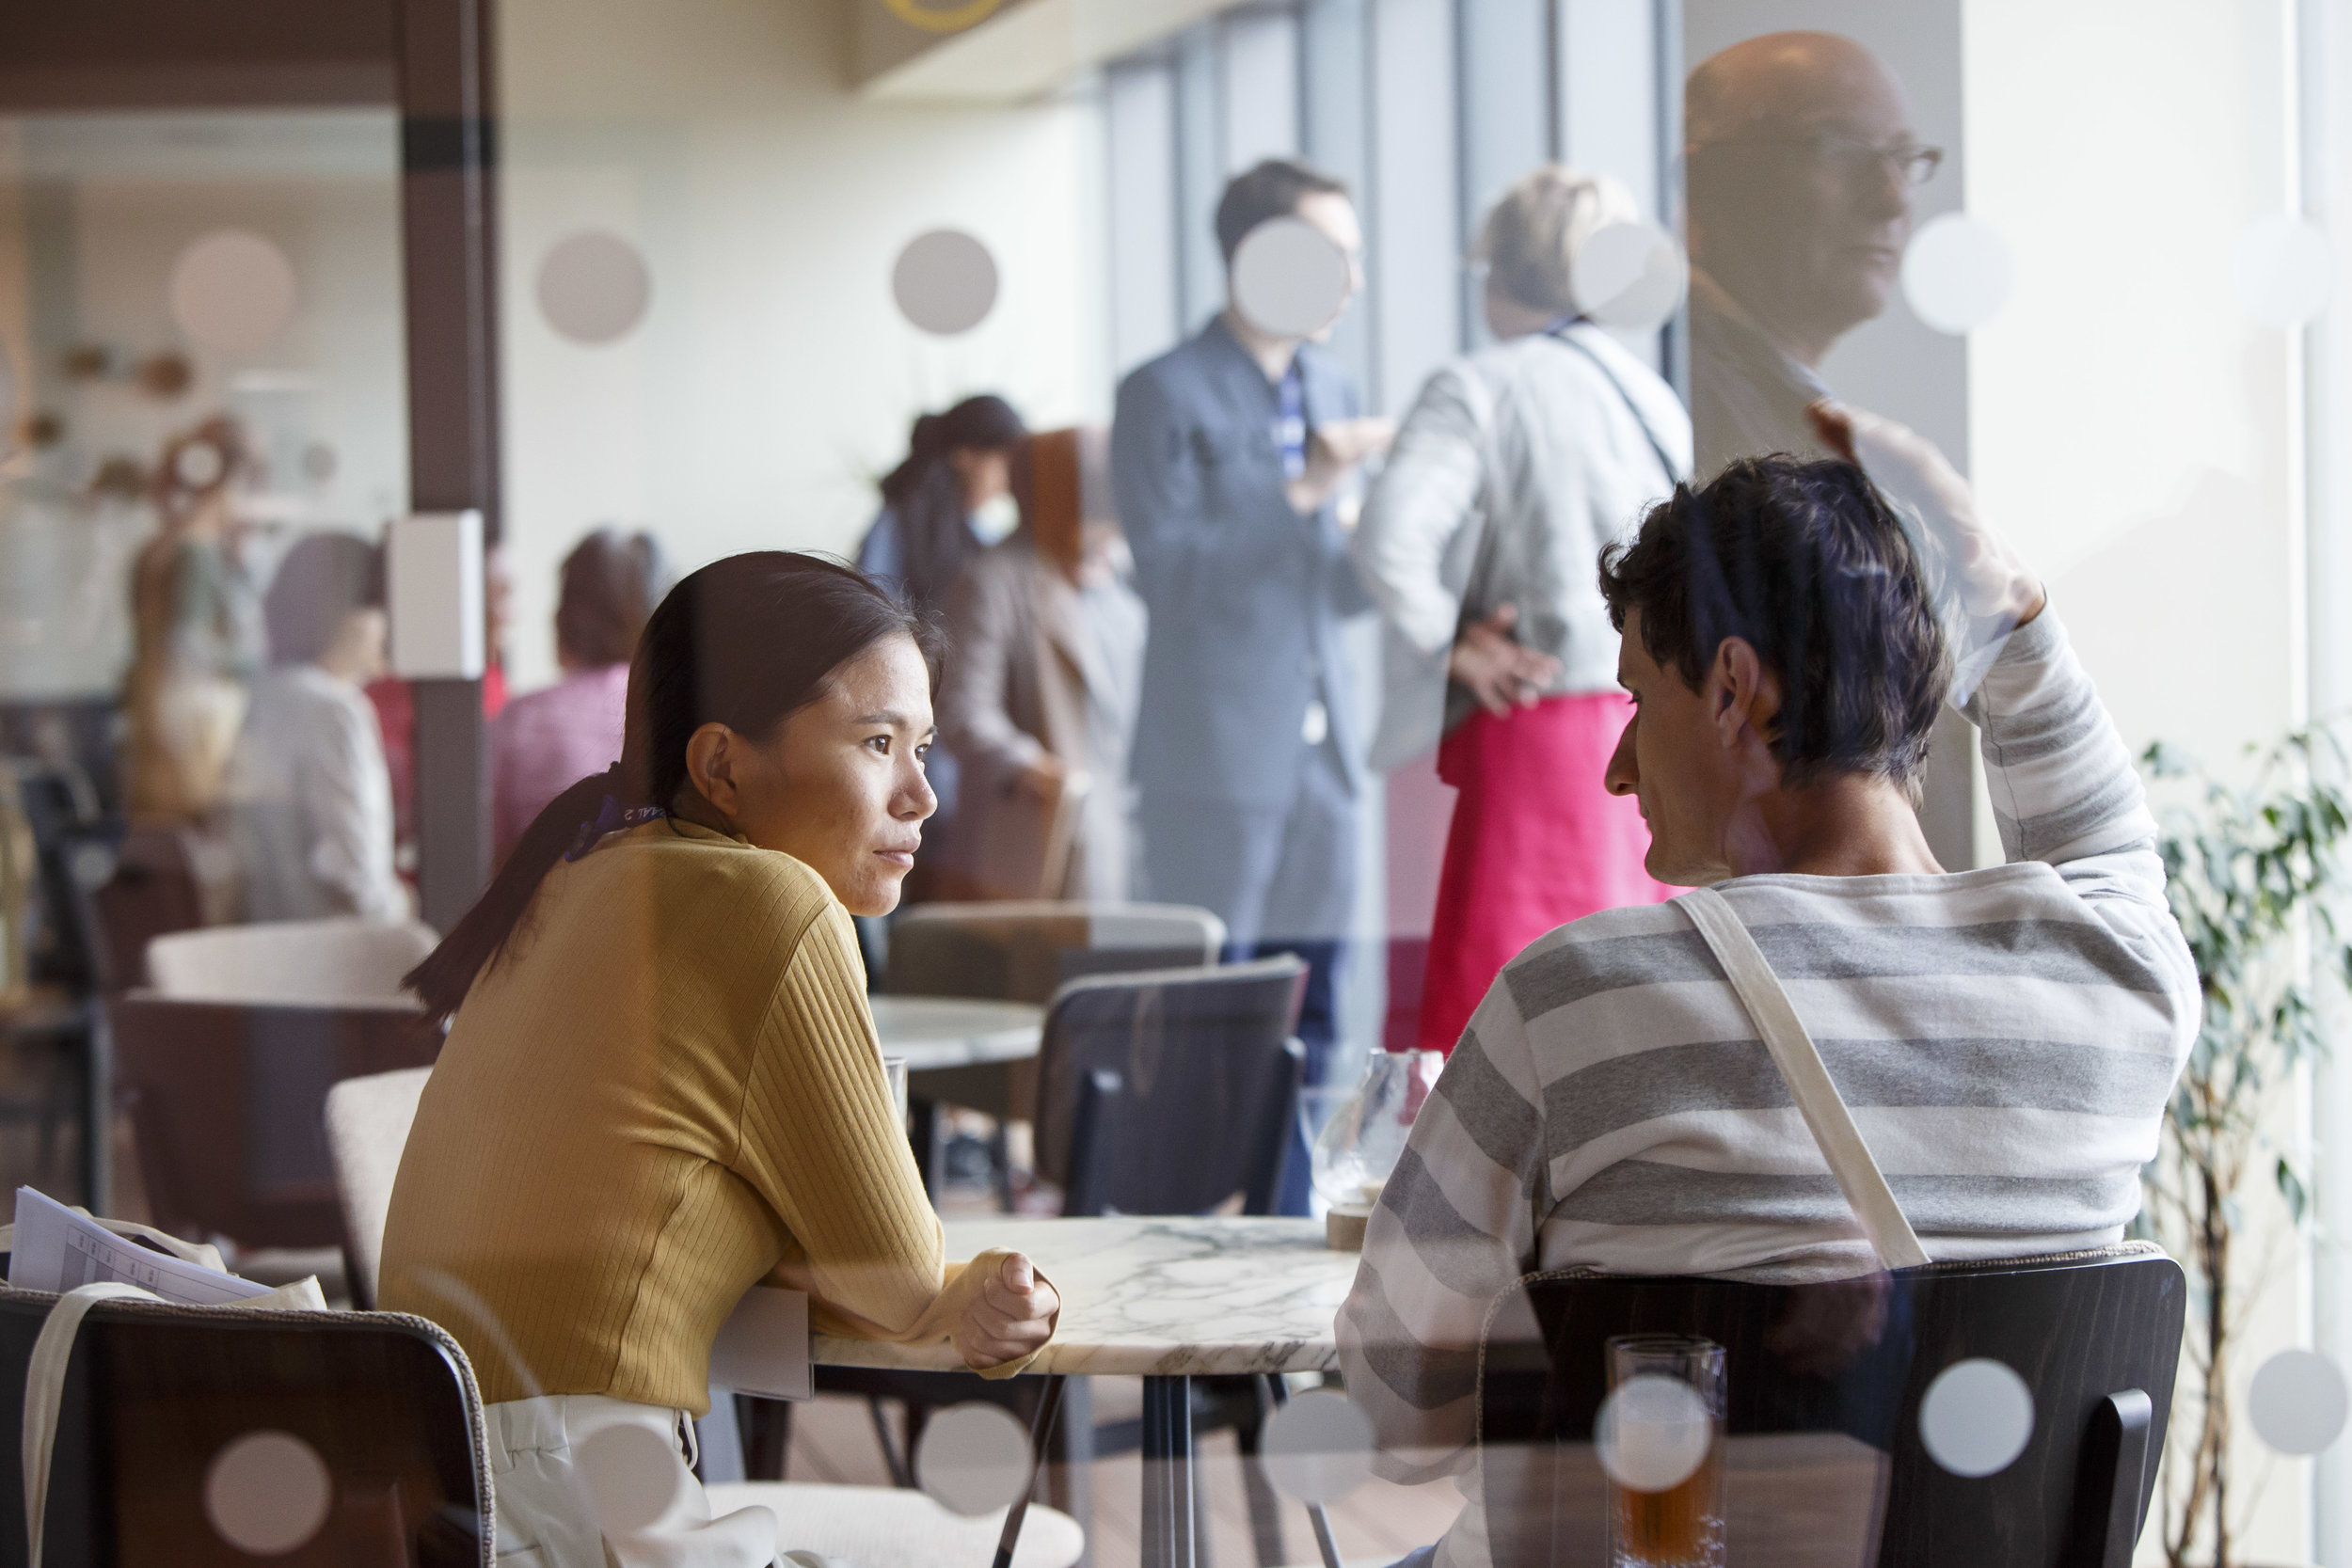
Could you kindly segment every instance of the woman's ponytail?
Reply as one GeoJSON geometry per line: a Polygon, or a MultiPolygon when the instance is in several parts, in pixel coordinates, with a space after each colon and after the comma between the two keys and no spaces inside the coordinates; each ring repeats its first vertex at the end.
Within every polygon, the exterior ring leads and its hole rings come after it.
{"type": "Polygon", "coordinates": [[[908,636],[932,659],[936,649],[929,624],[853,568],[827,558],[789,552],[754,552],[715,562],[679,581],[647,620],[629,672],[622,760],[567,788],[535,816],[486,889],[431,955],[403,979],[435,1017],[455,1013],[478,977],[504,955],[545,878],[564,859],[588,851],[600,834],[663,814],[689,788],[685,749],[696,729],[718,722],[755,742],[767,742],[789,715],[818,697],[834,671],[890,636],[908,636]]]}

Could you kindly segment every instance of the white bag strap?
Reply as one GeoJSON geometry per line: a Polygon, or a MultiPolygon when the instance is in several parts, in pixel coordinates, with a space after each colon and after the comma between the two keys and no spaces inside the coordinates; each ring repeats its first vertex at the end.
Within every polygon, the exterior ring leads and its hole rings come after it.
{"type": "Polygon", "coordinates": [[[21,1445],[29,1568],[40,1568],[49,1478],[65,1376],[81,1323],[93,1306],[107,1299],[155,1299],[149,1291],[114,1281],[84,1285],[61,1295],[46,1318],[30,1354],[24,1400],[21,1445]]]}
{"type": "Polygon", "coordinates": [[[1710,948],[1754,1022],[1822,1155],[1877,1255],[1888,1268],[1916,1267],[1930,1261],[1862,1136],[1783,986],[1752,936],[1726,900],[1711,888],[1696,888],[1675,898],[1710,948]]]}

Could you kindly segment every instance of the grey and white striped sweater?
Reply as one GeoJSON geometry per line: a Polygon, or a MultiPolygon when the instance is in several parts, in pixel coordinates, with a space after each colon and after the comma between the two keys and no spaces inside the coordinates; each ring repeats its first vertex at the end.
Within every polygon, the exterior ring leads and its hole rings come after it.
{"type": "MultiPolygon", "coordinates": [[[[2008,864],[1957,875],[1837,878],[1760,874],[1719,885],[1782,979],[1915,1231],[1937,1260],[2026,1255],[2113,1242],[2139,1207],[2138,1167],[2155,1153],[2161,1114],[2198,1028],[2201,1002],[2194,964],[2168,906],[2152,816],[2130,758],[2054,614],[2046,612],[2010,637],[1972,704],[2008,864]]],[[[1542,1268],[1813,1279],[1866,1272],[1875,1261],[1735,992],[1684,913],[1668,905],[1605,911],[1547,934],[1507,966],[1472,1019],[1384,1192],[1337,1329],[1350,1397],[1375,1419],[1391,1477],[1418,1480],[1459,1466],[1472,1435],[1475,1352],[1489,1302],[1518,1275],[1542,1268]]]]}

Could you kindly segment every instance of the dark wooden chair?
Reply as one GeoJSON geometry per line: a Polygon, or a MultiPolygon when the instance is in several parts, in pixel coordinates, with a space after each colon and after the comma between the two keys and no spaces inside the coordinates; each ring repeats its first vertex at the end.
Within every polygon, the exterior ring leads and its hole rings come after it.
{"type": "MultiPolygon", "coordinates": [[[[269,1561],[290,1568],[492,1568],[495,1533],[478,1389],[459,1346],[432,1323],[399,1315],[194,1308],[161,1303],[109,1301],[96,1306],[82,1325],[66,1375],[48,1491],[44,1562],[114,1568],[254,1562],[217,1533],[205,1506],[208,1467],[225,1446],[252,1432],[291,1433],[326,1464],[332,1498],[317,1534],[269,1561]]],[[[21,1432],[29,1354],[56,1295],[0,1288],[0,1419],[21,1432]]],[[[0,1467],[0,1568],[22,1568],[26,1560],[22,1465],[0,1467]]]]}
{"type": "Polygon", "coordinates": [[[1271,1213],[1297,1102],[1301,1053],[1292,1039],[1307,975],[1304,961],[1284,956],[1248,963],[1152,974],[1103,975],[1068,983],[1054,998],[1041,1049],[1037,1143],[1040,1170],[1065,1186],[1064,1214],[1187,1214],[1207,1212],[1240,1196],[1242,1213],[1271,1213]]]}
{"type": "Polygon", "coordinates": [[[1778,1286],[1715,1279],[1609,1277],[1573,1272],[1528,1276],[1499,1298],[1479,1366],[1479,1435],[1489,1533],[1498,1568],[1603,1563],[1606,1486],[1592,1447],[1596,1417],[1607,1391],[1604,1342],[1614,1335],[1697,1335],[1725,1348],[1727,1418],[1726,1543],[1732,1561],[1925,1568],[1999,1563],[2014,1568],[2126,1568],[2147,1511],[2170,1405],[2187,1292],[2183,1270],[2154,1246],[2128,1243],[2084,1253],[2002,1261],[1934,1265],[1820,1286],[1778,1286]],[[1962,1477],[1938,1465],[1921,1437],[1921,1406],[1933,1381],[1957,1362],[1995,1359],[2019,1373],[2032,1396],[2032,1433],[2015,1460],[1988,1477],[1962,1477]]]}
{"type": "MultiPolygon", "coordinates": [[[[884,994],[989,999],[1045,1005],[1064,983],[1086,975],[1202,967],[1217,963],[1226,938],[1223,924],[1213,912],[1189,906],[1040,900],[1007,902],[941,902],[909,908],[889,927],[887,962],[881,990],[884,994]]],[[[999,1123],[988,1151],[1001,1208],[1011,1212],[1014,1188],[1003,1125],[1035,1119],[1036,1063],[1025,1062],[924,1072],[910,1085],[913,1133],[927,1186],[935,1196],[944,1173],[941,1106],[957,1105],[982,1112],[999,1123]]]]}
{"type": "Polygon", "coordinates": [[[141,1166],[159,1227],[195,1239],[227,1236],[243,1247],[322,1247],[346,1243],[324,1119],[326,1092],[341,1080],[433,1064],[441,1045],[442,1032],[419,1010],[392,1007],[275,1006],[182,1000],[139,993],[119,999],[111,1007],[118,1083],[128,1100],[141,1166]]]}
{"type": "Polygon", "coordinates": [[[75,883],[86,943],[94,980],[100,991],[117,995],[148,984],[146,950],[152,939],[204,925],[203,897],[188,833],[173,828],[143,827],[129,830],[118,847],[112,874],[93,888],[75,883]]]}

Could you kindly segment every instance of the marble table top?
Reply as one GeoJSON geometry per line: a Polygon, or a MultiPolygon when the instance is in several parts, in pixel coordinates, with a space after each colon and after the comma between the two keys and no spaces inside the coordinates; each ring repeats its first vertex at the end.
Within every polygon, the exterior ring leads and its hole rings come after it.
{"type": "MultiPolygon", "coordinates": [[[[1354,1278],[1359,1255],[1327,1249],[1321,1221],[1279,1218],[978,1218],[946,1221],[946,1255],[959,1260],[992,1246],[1025,1252],[1058,1289],[1064,1302],[1057,1336],[1030,1370],[1052,1373],[1155,1375],[1240,1374],[1335,1370],[1334,1320],[1354,1278]]],[[[812,1357],[820,1364],[960,1370],[961,1363],[949,1345],[895,1346],[819,1335],[813,1338],[812,1357]]]]}
{"type": "Polygon", "coordinates": [[[916,996],[874,995],[868,999],[882,1053],[887,1057],[906,1057],[911,1072],[1029,1058],[1039,1054],[1044,1010],[1032,1005],[993,1000],[916,996]]]}

